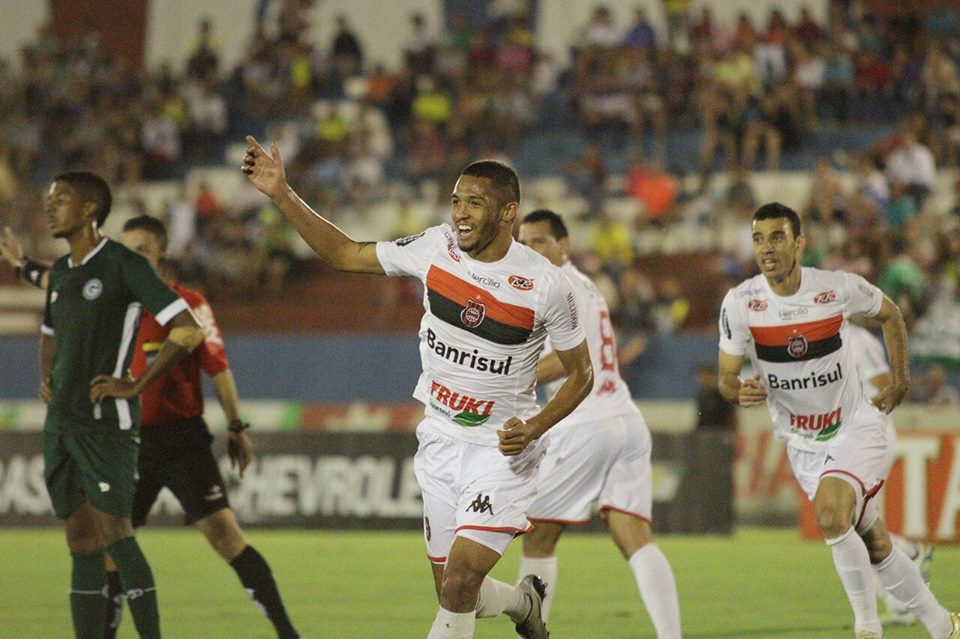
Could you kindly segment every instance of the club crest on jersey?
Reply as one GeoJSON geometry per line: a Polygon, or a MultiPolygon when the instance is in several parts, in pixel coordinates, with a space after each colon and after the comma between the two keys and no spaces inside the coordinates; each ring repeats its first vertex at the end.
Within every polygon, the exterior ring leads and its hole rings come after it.
{"type": "Polygon", "coordinates": [[[517,290],[526,291],[532,290],[534,286],[534,280],[520,276],[512,275],[508,277],[508,283],[517,290]]]}
{"type": "Polygon", "coordinates": [[[750,311],[759,312],[763,312],[768,308],[768,304],[767,300],[763,299],[756,298],[751,300],[747,302],[747,307],[750,311]]]}
{"type": "Polygon", "coordinates": [[[822,292],[814,296],[813,301],[816,304],[827,304],[836,301],[837,297],[837,293],[833,290],[829,291],[822,292]]]}
{"type": "Polygon", "coordinates": [[[103,289],[103,285],[100,279],[96,278],[92,278],[85,283],[82,290],[83,297],[88,301],[92,301],[98,298],[102,293],[103,289]]]}
{"type": "Polygon", "coordinates": [[[795,358],[801,358],[807,353],[808,347],[808,342],[805,336],[801,335],[793,335],[788,338],[787,349],[790,355],[795,358]]]}
{"type": "Polygon", "coordinates": [[[486,308],[483,303],[473,300],[467,299],[466,306],[460,315],[460,319],[465,326],[469,328],[476,328],[484,320],[486,308]]]}

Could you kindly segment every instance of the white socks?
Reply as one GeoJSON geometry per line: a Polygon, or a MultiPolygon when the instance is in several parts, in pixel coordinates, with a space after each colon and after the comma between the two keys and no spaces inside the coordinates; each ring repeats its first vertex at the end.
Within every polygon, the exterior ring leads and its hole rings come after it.
{"type": "Polygon", "coordinates": [[[638,550],[631,556],[628,562],[637,582],[641,597],[656,630],[658,639],[681,639],[681,630],[679,606],[674,577],[668,560],[654,543],[649,543],[638,550]]]}
{"type": "Polygon", "coordinates": [[[928,587],[924,582],[918,568],[900,549],[894,546],[893,553],[876,566],[876,571],[885,589],[894,597],[916,615],[933,637],[948,637],[952,631],[952,624],[948,611],[940,605],[928,587]]]}
{"type": "Polygon", "coordinates": [[[476,617],[473,611],[465,613],[456,613],[446,610],[441,607],[438,611],[437,616],[426,639],[470,639],[474,636],[475,622],[476,617]]]}
{"type": "Polygon", "coordinates": [[[835,567],[854,613],[855,623],[855,632],[868,631],[882,637],[882,628],[878,616],[876,596],[876,586],[873,575],[873,569],[866,546],[852,526],[840,537],[826,540],[827,545],[831,547],[835,567]]]}
{"type": "Polygon", "coordinates": [[[546,595],[543,600],[541,611],[541,615],[544,622],[548,622],[550,612],[555,595],[558,572],[558,561],[556,556],[545,558],[533,558],[524,556],[520,559],[518,581],[531,574],[539,576],[546,585],[546,595]]]}
{"type": "Polygon", "coordinates": [[[477,602],[475,616],[479,618],[493,617],[503,613],[507,614],[511,619],[517,622],[524,619],[530,611],[530,604],[525,594],[515,587],[486,576],[482,582],[477,602]]]}

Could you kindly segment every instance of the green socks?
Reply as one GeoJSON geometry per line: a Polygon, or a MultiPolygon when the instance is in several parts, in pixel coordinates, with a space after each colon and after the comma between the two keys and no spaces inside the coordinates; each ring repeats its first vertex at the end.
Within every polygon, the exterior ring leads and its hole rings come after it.
{"type": "MultiPolygon", "coordinates": [[[[161,639],[156,588],[150,567],[137,542],[135,537],[127,537],[110,544],[106,549],[117,566],[129,608],[136,628],[141,639],[161,639]]],[[[100,634],[102,638],[104,613],[100,609],[98,620],[100,634]]],[[[102,573],[101,589],[106,580],[106,573],[102,573]]],[[[102,595],[99,600],[107,602],[102,595]]],[[[101,553],[101,565],[103,561],[101,553]]]]}
{"type": "Polygon", "coordinates": [[[102,549],[91,553],[72,553],[72,573],[70,597],[71,612],[76,639],[101,639],[103,631],[102,625],[107,601],[103,593],[106,582],[106,573],[104,561],[104,553],[102,549]]]}

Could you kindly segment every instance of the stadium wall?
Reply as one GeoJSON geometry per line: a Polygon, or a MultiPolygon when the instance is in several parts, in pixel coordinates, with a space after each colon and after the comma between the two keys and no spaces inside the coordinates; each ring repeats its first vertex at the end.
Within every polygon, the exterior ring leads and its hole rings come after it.
{"type": "MultiPolygon", "coordinates": [[[[409,400],[421,370],[416,336],[358,336],[352,335],[294,336],[232,335],[227,337],[227,348],[241,398],[294,400],[318,403],[360,401],[396,402],[409,400]]],[[[695,397],[694,377],[697,364],[704,359],[714,360],[717,355],[715,338],[695,335],[652,336],[645,354],[625,369],[624,374],[636,398],[644,399],[685,400],[695,397]]],[[[8,366],[0,377],[0,399],[35,399],[38,386],[37,358],[38,340],[34,337],[0,337],[0,362],[18,362],[19,373],[13,374],[8,366]]]]}

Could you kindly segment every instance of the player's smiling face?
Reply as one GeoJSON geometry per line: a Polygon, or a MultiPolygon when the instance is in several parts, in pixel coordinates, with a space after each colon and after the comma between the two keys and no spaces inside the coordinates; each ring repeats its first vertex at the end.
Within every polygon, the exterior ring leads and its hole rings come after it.
{"type": "Polygon", "coordinates": [[[752,232],[753,247],[756,261],[761,273],[772,282],[781,282],[794,272],[798,264],[804,243],[803,235],[794,237],[790,221],[785,217],[757,220],[753,221],[752,232]]]}
{"type": "Polygon", "coordinates": [[[56,180],[51,186],[48,195],[45,210],[48,226],[55,238],[67,238],[88,224],[90,220],[88,214],[96,208],[92,203],[82,201],[76,189],[68,183],[56,180]]]}
{"type": "Polygon", "coordinates": [[[452,221],[456,234],[459,249],[475,257],[491,244],[502,229],[502,211],[493,182],[488,178],[466,175],[462,175],[457,182],[451,197],[452,221]]]}

